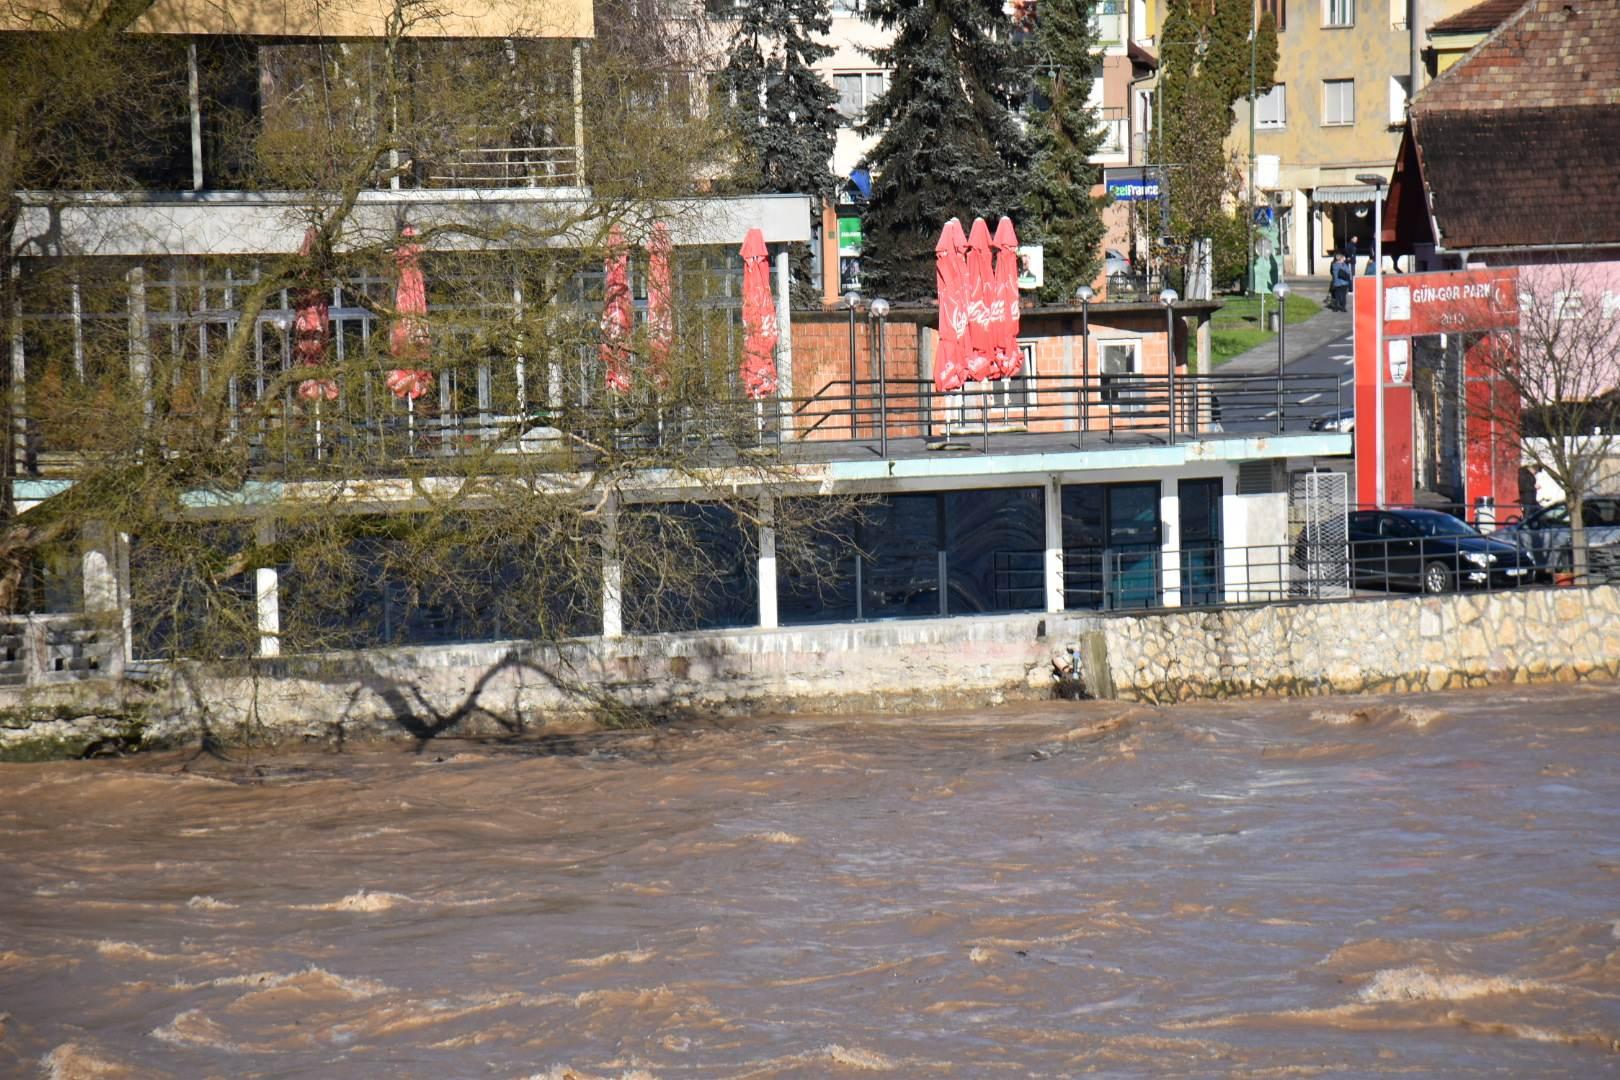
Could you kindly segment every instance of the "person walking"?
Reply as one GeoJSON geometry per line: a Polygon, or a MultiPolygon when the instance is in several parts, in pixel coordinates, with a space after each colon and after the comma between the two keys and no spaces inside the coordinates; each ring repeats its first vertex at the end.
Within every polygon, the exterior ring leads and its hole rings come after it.
{"type": "Polygon", "coordinates": [[[1330,295],[1329,306],[1331,310],[1343,312],[1347,309],[1346,304],[1348,292],[1354,277],[1353,265],[1342,253],[1336,255],[1330,269],[1330,295]]]}

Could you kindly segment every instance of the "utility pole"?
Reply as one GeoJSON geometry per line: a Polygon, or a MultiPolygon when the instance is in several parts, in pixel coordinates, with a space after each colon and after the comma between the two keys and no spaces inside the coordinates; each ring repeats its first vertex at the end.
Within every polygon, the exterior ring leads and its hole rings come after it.
{"type": "Polygon", "coordinates": [[[1256,173],[1256,87],[1258,11],[1258,0],[1251,0],[1250,61],[1250,82],[1248,98],[1248,124],[1249,132],[1247,203],[1247,261],[1248,271],[1244,285],[1245,297],[1253,291],[1256,266],[1254,224],[1256,173]]]}

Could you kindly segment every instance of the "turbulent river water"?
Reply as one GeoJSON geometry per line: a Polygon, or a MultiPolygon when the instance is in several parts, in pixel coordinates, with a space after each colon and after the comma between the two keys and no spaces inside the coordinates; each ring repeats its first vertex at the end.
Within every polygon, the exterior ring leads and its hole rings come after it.
{"type": "Polygon", "coordinates": [[[627,733],[300,752],[153,755],[121,760],[0,766],[0,1075],[73,1077],[626,1077],[1408,1075],[1583,1076],[1620,1070],[1620,687],[1584,686],[1427,696],[1199,704],[1169,709],[1058,703],[928,717],[756,720],[627,733]]]}

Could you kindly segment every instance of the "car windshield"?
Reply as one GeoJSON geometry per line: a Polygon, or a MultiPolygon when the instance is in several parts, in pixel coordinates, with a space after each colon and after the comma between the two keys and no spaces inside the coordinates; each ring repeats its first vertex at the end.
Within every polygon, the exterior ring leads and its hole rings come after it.
{"type": "Polygon", "coordinates": [[[1478,531],[1465,522],[1451,515],[1438,512],[1426,512],[1405,517],[1406,521],[1416,530],[1419,535],[1432,537],[1447,536],[1476,535],[1478,531]]]}

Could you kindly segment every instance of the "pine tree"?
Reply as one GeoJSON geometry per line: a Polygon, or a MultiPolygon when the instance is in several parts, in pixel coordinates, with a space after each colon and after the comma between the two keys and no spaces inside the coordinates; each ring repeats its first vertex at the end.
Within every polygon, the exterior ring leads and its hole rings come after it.
{"type": "Polygon", "coordinates": [[[1098,41],[1090,19],[1093,0],[1040,0],[1032,48],[1037,87],[1047,106],[1032,118],[1031,129],[1035,150],[1034,176],[1024,221],[1019,222],[1022,238],[1045,244],[1045,283],[1039,295],[1046,302],[1069,300],[1078,286],[1091,281],[1098,268],[1098,251],[1107,230],[1099,213],[1107,199],[1092,199],[1090,190],[1099,179],[1100,168],[1089,161],[1105,139],[1094,105],[1089,99],[1098,41]]]}
{"type": "MultiPolygon", "coordinates": [[[[833,49],[816,38],[831,30],[829,0],[752,0],[744,5],[718,1],[711,9],[719,16],[736,20],[729,62],[720,73],[719,86],[746,152],[735,179],[742,189],[770,193],[803,193],[830,199],[836,183],[830,168],[838,124],[836,90],[810,68],[813,63],[831,54],[833,49]]],[[[800,253],[796,275],[805,291],[819,295],[808,275],[808,250],[800,253]]],[[[812,227],[819,223],[819,213],[814,209],[812,227]]]]}
{"type": "Polygon", "coordinates": [[[863,281],[870,293],[901,301],[930,298],[934,288],[934,245],[943,222],[954,215],[968,222],[974,217],[1015,214],[1024,203],[1029,183],[1030,145],[1014,114],[1014,106],[1028,84],[1001,0],[871,0],[868,17],[895,33],[890,46],[873,51],[875,62],[892,69],[888,87],[868,111],[862,133],[882,133],[868,160],[874,176],[871,201],[864,219],[863,281]]]}

